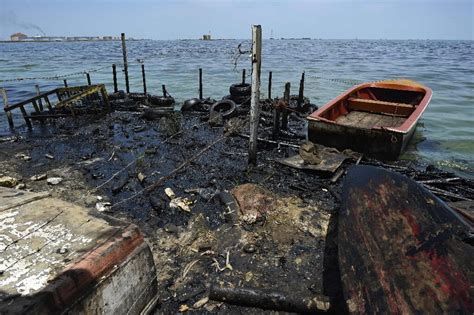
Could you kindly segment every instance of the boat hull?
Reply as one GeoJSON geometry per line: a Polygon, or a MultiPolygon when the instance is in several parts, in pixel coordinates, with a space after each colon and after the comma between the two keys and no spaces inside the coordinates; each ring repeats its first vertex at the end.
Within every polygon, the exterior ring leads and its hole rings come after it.
{"type": "Polygon", "coordinates": [[[474,275],[472,271],[474,267],[474,248],[467,238],[472,231],[472,226],[425,188],[407,177],[374,166],[355,166],[350,169],[344,181],[342,196],[343,201],[339,215],[338,238],[339,261],[344,294],[350,313],[379,314],[393,313],[398,314],[472,314],[474,310],[474,275]]]}
{"type": "Polygon", "coordinates": [[[326,121],[309,120],[308,125],[308,139],[312,142],[339,149],[339,150],[350,149],[364,154],[364,155],[384,160],[396,160],[405,149],[413,136],[416,126],[415,125],[405,133],[396,132],[391,130],[379,129],[369,129],[359,128],[331,123],[326,121]]]}

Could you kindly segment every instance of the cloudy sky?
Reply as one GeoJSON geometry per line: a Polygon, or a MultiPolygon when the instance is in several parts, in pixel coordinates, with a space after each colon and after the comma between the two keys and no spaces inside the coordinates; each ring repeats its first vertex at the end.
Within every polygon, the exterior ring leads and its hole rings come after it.
{"type": "Polygon", "coordinates": [[[171,0],[32,0],[0,0],[0,38],[8,38],[10,34],[20,31],[30,35],[40,35],[42,30],[45,34],[53,36],[76,36],[111,35],[118,36],[122,31],[132,38],[173,39],[197,38],[210,31],[214,38],[249,38],[251,24],[261,24],[265,38],[270,36],[272,29],[274,37],[300,37],[346,39],[354,38],[367,39],[473,39],[474,27],[474,0],[312,0],[171,0]]]}

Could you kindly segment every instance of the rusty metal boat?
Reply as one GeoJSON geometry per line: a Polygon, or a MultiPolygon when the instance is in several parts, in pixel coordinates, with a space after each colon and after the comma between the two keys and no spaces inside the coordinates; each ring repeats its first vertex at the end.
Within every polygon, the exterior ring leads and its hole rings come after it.
{"type": "Polygon", "coordinates": [[[404,80],[390,80],[360,84],[348,90],[313,113],[308,118],[308,137],[310,141],[339,149],[351,149],[372,157],[388,160],[395,160],[404,151],[414,132],[418,121],[430,102],[432,95],[432,90],[414,81],[402,79],[404,80]]]}

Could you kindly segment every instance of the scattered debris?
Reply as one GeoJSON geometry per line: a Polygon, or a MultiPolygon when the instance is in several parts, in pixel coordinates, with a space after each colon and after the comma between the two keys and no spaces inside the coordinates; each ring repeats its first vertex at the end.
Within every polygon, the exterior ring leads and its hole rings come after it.
{"type": "Polygon", "coordinates": [[[60,177],[51,177],[47,178],[47,183],[50,185],[57,185],[63,181],[64,180],[60,177]]]}
{"type": "Polygon", "coordinates": [[[168,187],[167,186],[164,191],[167,197],[172,200],[172,199],[176,198],[176,196],[172,189],[168,187]]]}
{"type": "Polygon", "coordinates": [[[39,181],[47,179],[47,174],[43,173],[45,174],[40,174],[32,176],[30,179],[32,181],[39,181]]]}
{"type": "Polygon", "coordinates": [[[4,176],[0,177],[0,186],[3,187],[11,188],[16,186],[18,184],[18,180],[15,178],[8,176],[4,176]]]}
{"type": "Polygon", "coordinates": [[[113,205],[109,202],[99,202],[97,203],[96,204],[96,209],[100,212],[109,212],[111,209],[111,205],[113,205]]]}
{"type": "Polygon", "coordinates": [[[55,157],[51,154],[45,154],[45,157],[48,159],[53,160],[54,158],[55,157]]]}

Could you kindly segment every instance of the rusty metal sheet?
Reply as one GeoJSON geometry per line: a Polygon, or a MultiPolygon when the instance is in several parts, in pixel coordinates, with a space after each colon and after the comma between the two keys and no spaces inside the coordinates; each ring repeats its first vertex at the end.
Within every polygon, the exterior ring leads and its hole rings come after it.
{"type": "Polygon", "coordinates": [[[405,176],[372,166],[353,166],[344,180],[342,198],[343,202],[339,218],[338,236],[339,259],[344,293],[350,313],[401,313],[405,314],[424,313],[428,314],[457,313],[473,314],[474,310],[474,272],[474,248],[469,240],[470,226],[456,213],[439,199],[423,187],[405,176]]]}

